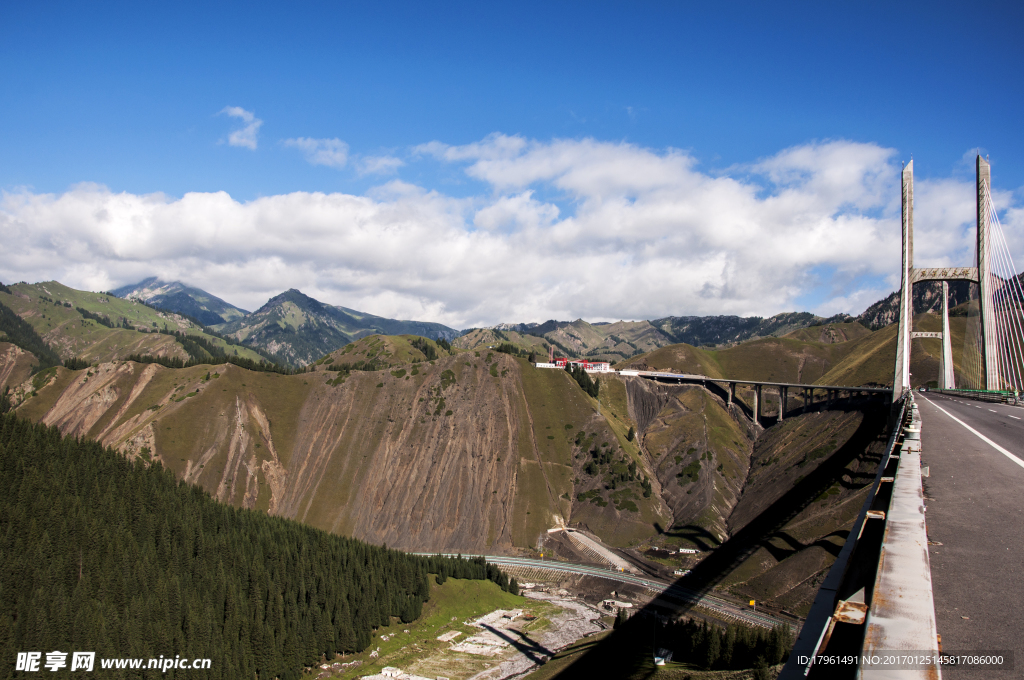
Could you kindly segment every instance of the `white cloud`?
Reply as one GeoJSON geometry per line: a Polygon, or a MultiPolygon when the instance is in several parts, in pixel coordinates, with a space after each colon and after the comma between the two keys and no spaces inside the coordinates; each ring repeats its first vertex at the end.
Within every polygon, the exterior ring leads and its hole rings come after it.
{"type": "Polygon", "coordinates": [[[360,174],[365,175],[387,175],[396,173],[399,168],[404,166],[405,162],[398,157],[386,156],[367,156],[360,159],[358,165],[360,174]]]}
{"type": "Polygon", "coordinates": [[[227,106],[219,113],[238,118],[245,124],[242,128],[232,131],[228,138],[228,143],[232,146],[244,147],[253,150],[257,149],[257,135],[263,121],[255,117],[254,113],[237,106],[227,106]]]}
{"type": "MultiPolygon", "coordinates": [[[[0,281],[56,279],[73,286],[103,290],[153,275],[186,281],[252,310],[283,289],[295,287],[321,300],[389,317],[435,320],[456,327],[518,321],[578,318],[609,320],[692,314],[770,314],[802,308],[801,300],[822,300],[810,311],[857,313],[886,294],[900,265],[899,166],[894,151],[874,145],[835,140],[796,147],[721,174],[703,173],[689,153],[587,139],[543,141],[494,134],[472,145],[450,146],[436,142],[416,148],[487,184],[477,195],[457,198],[396,179],[361,195],[296,192],[241,202],[224,193],[189,193],[182,197],[114,193],[99,185],[78,185],[62,194],[11,193],[0,196],[0,232],[6,235],[0,281]]],[[[942,179],[917,182],[917,257],[919,264],[968,264],[973,217],[972,182],[942,179]]],[[[1000,193],[1008,242],[1018,243],[1024,228],[1024,211],[1000,193]]],[[[301,148],[320,152],[322,139],[301,148]]]]}
{"type": "Polygon", "coordinates": [[[296,138],[283,140],[282,143],[286,146],[300,149],[309,163],[313,165],[322,165],[337,168],[341,168],[346,165],[348,157],[348,145],[343,141],[336,138],[330,139],[296,138]]]}

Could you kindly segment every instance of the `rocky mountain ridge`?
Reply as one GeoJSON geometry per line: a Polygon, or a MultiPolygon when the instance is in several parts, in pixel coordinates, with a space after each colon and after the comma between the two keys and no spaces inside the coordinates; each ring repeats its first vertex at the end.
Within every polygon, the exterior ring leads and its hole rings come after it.
{"type": "Polygon", "coordinates": [[[154,277],[150,277],[136,284],[124,286],[110,292],[117,297],[140,301],[161,309],[186,315],[195,319],[204,325],[209,326],[230,322],[249,314],[248,311],[235,306],[201,289],[187,285],[178,281],[166,282],[154,277]]]}
{"type": "Polygon", "coordinates": [[[283,363],[296,367],[304,366],[353,340],[373,334],[415,334],[434,339],[454,340],[461,332],[438,323],[391,319],[320,302],[292,288],[272,298],[254,312],[242,310],[202,290],[177,281],[168,283],[152,277],[135,284],[116,289],[112,294],[129,299],[139,300],[158,308],[189,316],[216,332],[233,338],[245,345],[258,348],[278,358],[283,363]]]}

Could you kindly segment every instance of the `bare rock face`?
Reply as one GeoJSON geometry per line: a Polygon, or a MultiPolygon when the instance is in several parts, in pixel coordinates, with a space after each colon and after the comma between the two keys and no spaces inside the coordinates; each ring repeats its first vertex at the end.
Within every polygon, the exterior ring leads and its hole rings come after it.
{"type": "Polygon", "coordinates": [[[700,386],[675,386],[637,382],[629,391],[631,411],[639,423],[646,423],[640,429],[643,445],[661,485],[661,498],[672,510],[675,528],[688,528],[694,534],[703,534],[711,543],[724,541],[727,534],[726,519],[737,502],[746,479],[752,447],[751,437],[740,413],[731,411],[717,398],[700,386]]]}
{"type": "Polygon", "coordinates": [[[635,424],[637,433],[641,435],[648,429],[669,401],[670,397],[670,390],[667,386],[642,379],[633,378],[626,380],[629,414],[635,424]]]}

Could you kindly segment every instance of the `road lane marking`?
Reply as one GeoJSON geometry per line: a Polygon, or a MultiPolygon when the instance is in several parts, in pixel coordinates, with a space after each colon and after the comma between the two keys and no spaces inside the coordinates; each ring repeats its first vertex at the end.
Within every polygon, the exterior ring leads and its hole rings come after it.
{"type": "Polygon", "coordinates": [[[995,412],[994,413],[997,411],[991,409],[987,409],[991,412],[995,412]]]}
{"type": "Polygon", "coordinates": [[[1020,420],[1022,419],[1016,416],[1009,415],[1009,417],[1015,419],[1020,420]]]}
{"type": "Polygon", "coordinates": [[[1024,468],[1024,461],[1009,451],[1002,447],[961,420],[957,418],[941,407],[929,401],[930,403],[946,415],[961,425],[969,431],[1007,457],[1013,462],[1024,468]]]}

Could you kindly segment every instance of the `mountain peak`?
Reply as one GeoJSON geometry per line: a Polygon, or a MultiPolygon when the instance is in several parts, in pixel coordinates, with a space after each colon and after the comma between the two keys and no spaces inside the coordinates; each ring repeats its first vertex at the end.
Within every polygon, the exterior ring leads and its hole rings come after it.
{"type": "Polygon", "coordinates": [[[135,284],[120,287],[111,292],[117,297],[142,301],[154,307],[189,316],[206,326],[212,326],[226,323],[246,315],[248,311],[237,307],[201,289],[193,287],[179,281],[166,282],[153,275],[135,284]]]}
{"type": "Polygon", "coordinates": [[[314,311],[318,313],[324,313],[325,309],[325,304],[303,293],[299,290],[294,288],[290,288],[269,299],[266,303],[257,310],[255,314],[261,314],[278,307],[283,303],[290,302],[304,310],[309,311],[314,311]]]}

